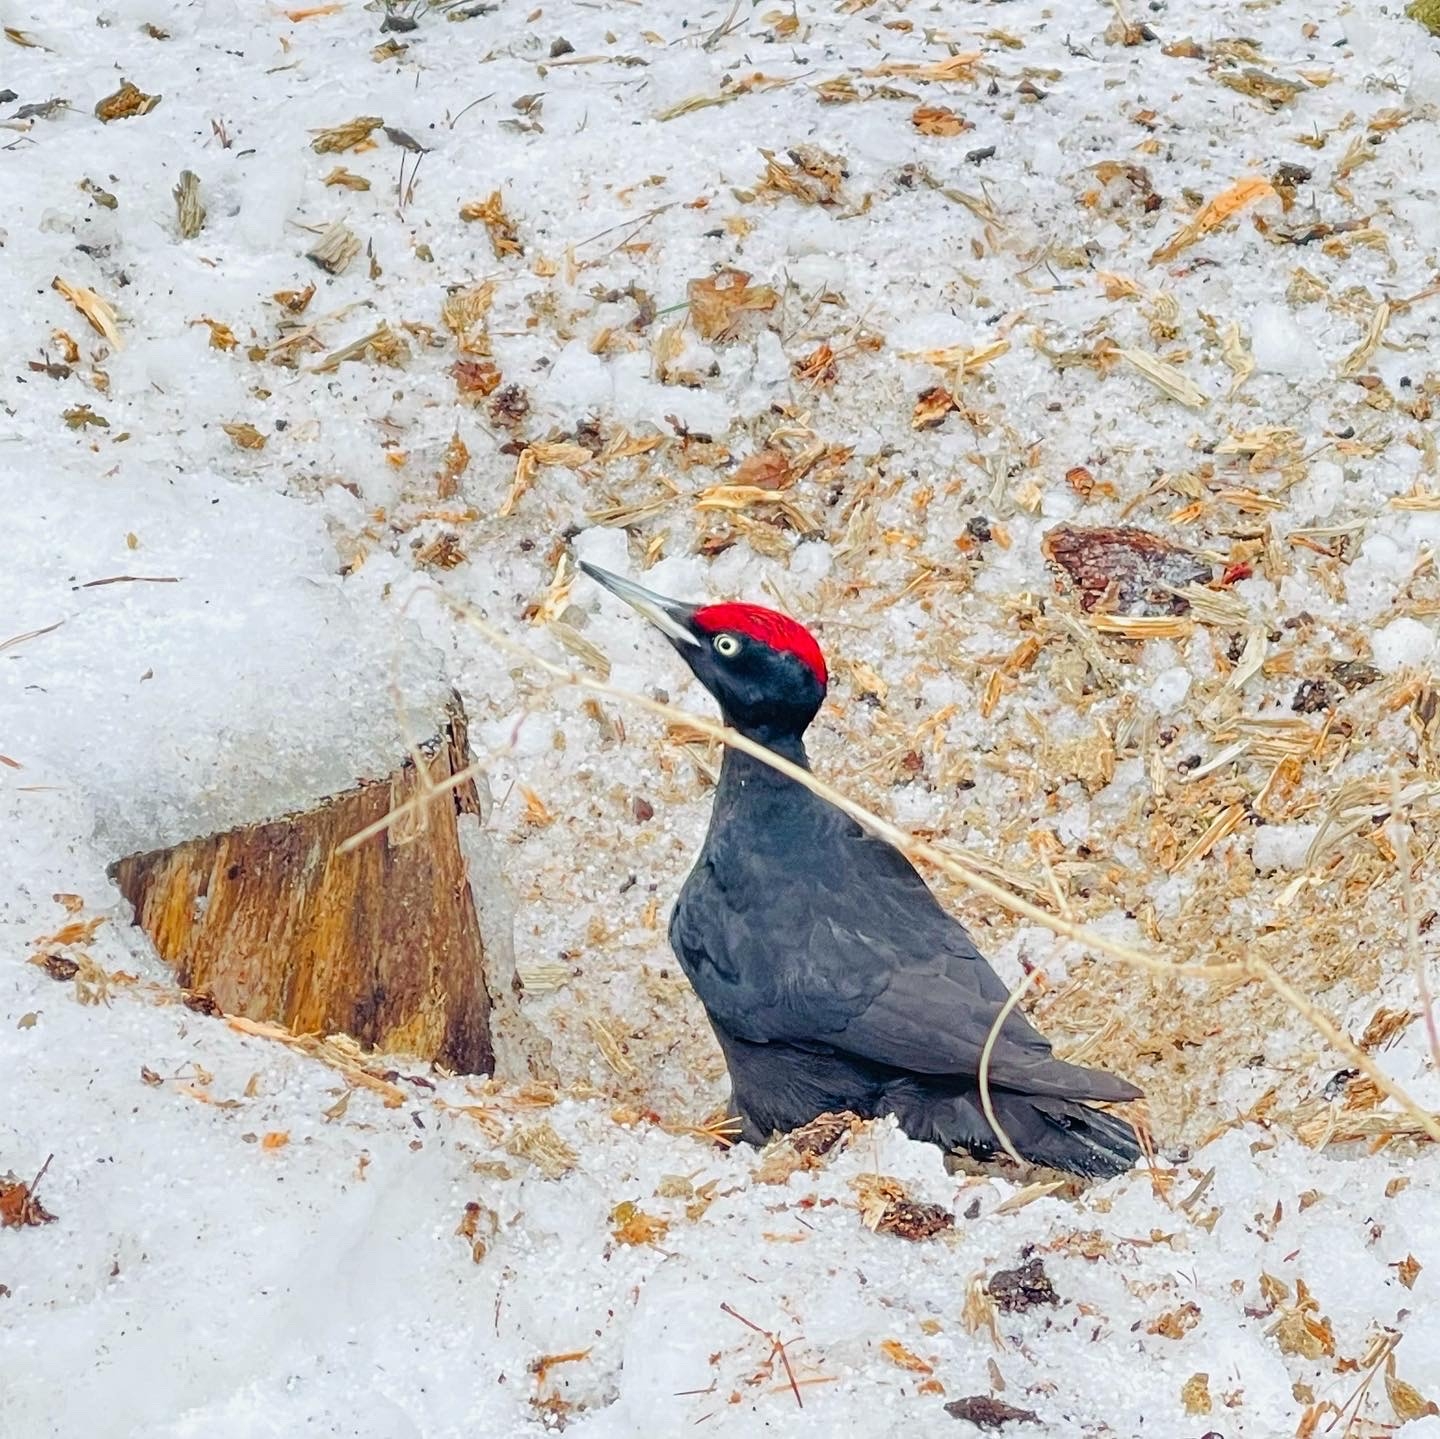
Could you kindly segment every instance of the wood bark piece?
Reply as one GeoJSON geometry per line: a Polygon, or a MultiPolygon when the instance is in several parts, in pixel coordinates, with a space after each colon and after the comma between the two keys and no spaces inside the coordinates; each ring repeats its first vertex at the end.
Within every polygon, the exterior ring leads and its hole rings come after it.
{"type": "MultiPolygon", "coordinates": [[[[303,812],[124,858],[110,872],[158,951],[187,989],[210,991],[226,1013],[282,1023],[297,1034],[346,1034],[375,1049],[411,1053],[468,1074],[494,1070],[490,999],[485,982],[485,948],[459,831],[459,816],[479,814],[479,795],[468,780],[349,853],[336,853],[341,842],[418,793],[416,766],[408,760],[387,779],[359,784],[303,812]]],[[[433,782],[440,783],[469,764],[465,719],[456,703],[439,738],[422,749],[433,782]]]]}
{"type": "Polygon", "coordinates": [[[1182,615],[1190,608],[1187,599],[1172,592],[1193,583],[1208,584],[1213,577],[1213,566],[1203,558],[1148,531],[1130,527],[1086,527],[1062,524],[1047,532],[1040,546],[1045,557],[1064,571],[1079,593],[1082,610],[1123,615],[1182,615]]]}

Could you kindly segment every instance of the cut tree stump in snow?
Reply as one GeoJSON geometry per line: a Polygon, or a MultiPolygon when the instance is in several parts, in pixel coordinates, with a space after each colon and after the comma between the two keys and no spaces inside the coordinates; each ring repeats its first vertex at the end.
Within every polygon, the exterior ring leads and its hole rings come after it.
{"type": "MultiPolygon", "coordinates": [[[[297,1033],[346,1034],[370,1047],[422,1056],[464,1073],[491,1073],[495,1065],[484,944],[458,826],[459,816],[480,814],[479,795],[468,780],[346,854],[337,853],[340,843],[420,792],[415,765],[408,760],[387,779],[362,783],[305,811],[121,859],[110,871],[145,931],[186,988],[211,992],[224,1012],[281,1023],[297,1033]]],[[[438,738],[422,748],[433,783],[441,783],[470,763],[464,714],[456,701],[438,738]]]]}

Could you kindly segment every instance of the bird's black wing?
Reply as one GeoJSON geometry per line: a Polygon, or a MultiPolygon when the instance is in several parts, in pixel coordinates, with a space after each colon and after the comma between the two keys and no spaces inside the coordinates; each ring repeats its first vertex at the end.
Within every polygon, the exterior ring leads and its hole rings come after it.
{"type": "MultiPolygon", "coordinates": [[[[984,1044],[1009,992],[957,921],[942,909],[918,873],[901,853],[831,809],[826,833],[807,836],[833,863],[785,868],[762,850],[723,852],[692,876],[672,918],[671,939],[711,1017],[733,1035],[751,1042],[822,1046],[895,1068],[928,1075],[976,1076],[984,1044]]],[[[1133,1098],[1140,1092],[1119,1079],[1055,1060],[1048,1042],[1018,1013],[1010,1014],[991,1053],[991,1082],[1035,1094],[1114,1100],[1133,1098]]]]}

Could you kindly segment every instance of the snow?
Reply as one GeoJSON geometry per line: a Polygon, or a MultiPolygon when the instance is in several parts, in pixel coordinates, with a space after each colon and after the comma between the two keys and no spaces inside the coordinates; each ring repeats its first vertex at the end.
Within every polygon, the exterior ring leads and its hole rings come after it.
{"type": "Polygon", "coordinates": [[[1149,689],[1147,698],[1158,714],[1165,716],[1171,714],[1183,704],[1192,684],[1192,676],[1189,670],[1181,666],[1173,666],[1162,671],[1156,676],[1149,689]]]}
{"type": "MultiPolygon", "coordinates": [[[[139,0],[43,8],[0,0],[6,43],[0,274],[7,343],[0,403],[0,1170],[33,1179],[55,1223],[0,1232],[0,1410],[6,1435],[415,1439],[524,1434],[959,1435],[942,1402],[993,1389],[1042,1418],[1011,1433],[1291,1435],[1313,1404],[1346,1404],[1377,1332],[1398,1333],[1397,1375],[1440,1402],[1440,1155],[1407,1141],[1308,1148],[1290,1130],[1345,1063],[1292,1014],[1273,1024],[1254,985],[1226,997],[1139,979],[1115,1008],[1060,1035],[1070,1048],[1116,1044],[1149,1092],[1162,1172],[1133,1174],[1074,1198],[956,1173],[883,1122],[779,1184],[752,1150],[725,1153],[689,1132],[725,1095],[719,1057],[665,944],[664,917],[708,818],[700,764],[650,717],[602,705],[608,727],[476,640],[429,591],[439,585],[554,660],[566,657],[540,615],[565,552],[682,597],[780,602],[820,628],[836,679],[812,745],[817,768],[884,813],[979,853],[1113,938],[1200,962],[1242,944],[1279,963],[1333,943],[1368,968],[1304,971],[1309,996],[1358,1037],[1379,1008],[1418,1008],[1397,889],[1368,870],[1388,832],[1360,817],[1332,875],[1304,873],[1333,790],[1432,765],[1424,703],[1436,656],[1434,419],[1436,301],[1398,303],[1360,378],[1343,371],[1381,299],[1409,301],[1434,280],[1436,117],[1383,113],[1440,99],[1440,51],[1377,0],[1307,21],[1286,5],[1245,10],[1259,65],[1309,86],[1281,112],[1217,85],[1212,63],[1107,42],[1110,6],[1064,15],[1036,0],[943,14],[906,5],[745,8],[661,0],[641,6],[498,6],[391,34],[356,0],[296,20],[283,7],[139,0]],[[512,1035],[492,1087],[382,1055],[407,1097],[394,1109],[320,1060],[188,1010],[106,874],[117,857],[295,809],[392,765],[454,687],[463,695],[495,805],[464,843],[499,858],[510,885],[479,896],[491,931],[506,931],[558,1084],[529,1090],[512,1035]],[[1055,587],[1038,547],[1058,519],[1164,527],[1196,502],[1206,517],[1181,540],[1258,571],[1231,587],[1272,646],[1237,709],[1218,705],[1233,663],[1227,630],[1112,650],[1113,693],[1035,615],[1055,587]],[[1229,765],[1165,863],[1150,800],[1233,741],[1235,718],[1290,721],[1296,684],[1338,660],[1373,663],[1386,679],[1338,700],[1340,725],[1297,782],[1264,750],[1229,765]],[[729,467],[784,429],[854,453],[786,491],[814,530],[695,509],[729,467]],[[489,279],[493,361],[532,405],[521,430],[456,400],[445,294],[489,279]],[[1289,161],[1315,170],[1288,213],[1268,198],[1161,266],[1151,252],[1235,179],[1289,161]],[[782,293],[731,342],[681,330],[687,283],[725,264],[782,293]],[[520,441],[564,441],[589,421],[664,444],[614,464],[544,467],[503,517],[520,441]],[[880,1173],[957,1216],[953,1234],[916,1244],[865,1228],[855,1186],[880,1173]],[[803,143],[844,155],[843,200],[824,209],[757,193],[762,159],[803,143]],[[966,1327],[971,1281],[1039,1255],[1062,1303],[966,1327]],[[954,378],[916,350],[1011,344],[960,387],[967,413],[913,429],[917,393],[954,378]],[[1079,359],[1105,338],[1167,357],[1215,399],[1185,411],[1129,367],[1079,359]],[[79,904],[97,933],[69,951],[112,977],[102,999],[27,962],[79,904]],[[1053,743],[1116,737],[1115,777],[1092,795],[1046,768],[1053,743]],[[316,155],[309,132],[371,113],[428,147],[422,161],[379,132],[368,151],[316,155]],[[1276,468],[1215,452],[1215,441],[1271,425],[1296,432],[1298,459],[1276,468]],[[990,73],[956,85],[867,73],[891,60],[939,61],[978,48],[990,73]],[[1187,865],[1179,860],[1220,806],[1291,802],[1187,865]],[[526,252],[505,260],[457,207],[499,190],[526,252]],[[1384,242],[1275,244],[1265,226],[1372,219],[1384,242]],[[318,229],[343,218],[368,249],[334,278],[303,258],[318,229]],[[385,321],[406,337],[408,362],[315,365],[385,321]],[[114,304],[124,346],[110,345],[50,285],[56,275],[114,304]],[[1282,1342],[1303,1280],[1334,1337],[1328,1353],[1282,1342]],[[125,77],[164,99],[150,114],[101,125],[92,108],[125,77]],[[570,1172],[551,1179],[514,1142],[543,1121],[575,1152],[570,1172]],[[206,228],[180,243],[171,193],[184,168],[200,175],[206,228]],[[948,103],[976,128],[956,138],[916,134],[913,106],[948,103]],[[1160,208],[1092,169],[1111,158],[1147,167],[1160,208]],[[823,341],[837,354],[833,389],[799,382],[793,370],[823,341]],[[1044,647],[984,708],[989,677],[1034,634],[1044,647]],[[669,1223],[650,1244],[617,1239],[623,1204],[669,1223]],[[1241,386],[1218,336],[1234,320],[1256,364],[1241,386]],[[290,334],[315,326],[294,367],[250,358],[290,334]],[[454,435],[472,455],[453,496],[435,486],[454,435]],[[466,560],[446,571],[420,558],[442,533],[457,534],[466,560]],[[845,73],[867,98],[821,104],[811,86],[845,73]],[[316,282],[309,309],[287,319],[272,296],[316,282]],[[1181,1389],[1203,1373],[1212,1409],[1187,1414],[1181,1389]],[[957,543],[977,517],[1002,531],[976,550],[957,543]],[[657,506],[622,528],[595,516],[631,503],[657,506]],[[868,665],[889,695],[865,698],[848,665],[868,665]],[[595,1044],[597,1022],[622,1038],[619,1068],[595,1044]],[[65,96],[73,108],[26,120],[18,108],[65,96]],[[766,1337],[785,1341],[803,1409],[766,1337]],[[222,427],[244,422],[266,441],[244,449],[222,427]],[[1082,465],[1100,482],[1087,498],[1065,476],[1082,465]],[[371,188],[326,186],[340,164],[371,188]],[[657,118],[698,95],[726,103],[657,118]],[[1291,297],[1301,267],[1326,287],[1291,297]],[[731,93],[758,72],[788,83],[731,93]],[[892,1340],[934,1372],[896,1364],[892,1340]]],[[[559,602],[619,685],[704,709],[704,696],[637,616],[580,579],[559,602]]],[[[1009,981],[1042,970],[1041,1020],[1097,981],[1084,949],[936,883],[1009,981]]],[[[1440,1083],[1419,1021],[1370,1052],[1423,1102],[1440,1107],[1440,1083]]],[[[1147,11],[1163,42],[1233,36],[1233,6],[1147,11]]],[[[1428,864],[1416,876],[1421,915],[1438,899],[1428,864]]],[[[1382,1378],[1365,1414],[1394,1422],[1382,1378]]]]}
{"type": "Polygon", "coordinates": [[[1252,349],[1257,367],[1263,372],[1273,373],[1291,381],[1301,381],[1317,374],[1322,367],[1313,338],[1304,332],[1297,321],[1285,307],[1272,303],[1258,307],[1253,318],[1252,349]]]}
{"type": "Polygon", "coordinates": [[[1401,616],[1376,631],[1373,643],[1373,654],[1376,665],[1383,673],[1394,673],[1406,666],[1421,666],[1433,657],[1436,646],[1436,636],[1433,628],[1416,619],[1401,616]]]}
{"type": "Polygon", "coordinates": [[[1251,849],[1252,858],[1257,868],[1263,871],[1287,870],[1296,871],[1303,869],[1307,852],[1319,832],[1317,824],[1291,824],[1287,825],[1267,825],[1256,830],[1251,849]]]}

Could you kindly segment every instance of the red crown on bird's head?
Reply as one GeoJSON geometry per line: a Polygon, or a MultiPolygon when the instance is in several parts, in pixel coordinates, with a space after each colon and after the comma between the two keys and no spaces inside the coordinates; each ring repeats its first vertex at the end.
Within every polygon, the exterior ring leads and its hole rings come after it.
{"type": "Polygon", "coordinates": [[[737,602],[716,604],[699,608],[693,615],[693,624],[710,634],[726,631],[742,634],[775,650],[796,655],[811,671],[824,689],[828,684],[828,672],[822,651],[814,636],[801,624],[788,616],[761,606],[737,602]]]}

